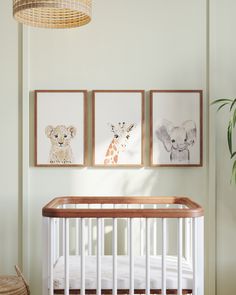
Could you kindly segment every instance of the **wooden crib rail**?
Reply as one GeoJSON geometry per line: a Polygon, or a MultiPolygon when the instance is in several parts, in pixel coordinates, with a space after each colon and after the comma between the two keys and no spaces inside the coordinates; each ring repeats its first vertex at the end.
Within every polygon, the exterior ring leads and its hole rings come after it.
{"type": "Polygon", "coordinates": [[[81,197],[69,196],[67,197],[59,197],[54,199],[45,206],[42,211],[42,215],[45,217],[66,218],[136,218],[193,218],[203,216],[204,212],[203,208],[189,198],[185,197],[114,197],[81,197]],[[182,205],[186,208],[158,208],[154,209],[138,208],[133,209],[129,208],[122,208],[106,209],[102,208],[90,209],[64,208],[60,208],[64,205],[68,205],[71,204],[116,204],[131,204],[154,204],[152,205],[169,204],[182,205]]]}

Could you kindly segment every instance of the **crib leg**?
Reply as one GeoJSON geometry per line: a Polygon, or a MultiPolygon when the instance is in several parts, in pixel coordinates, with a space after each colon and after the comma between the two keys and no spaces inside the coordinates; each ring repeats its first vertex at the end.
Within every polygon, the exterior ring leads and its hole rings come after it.
{"type": "Polygon", "coordinates": [[[42,295],[48,295],[49,285],[49,280],[48,282],[49,274],[49,218],[45,217],[43,217],[42,227],[43,233],[42,235],[43,239],[42,243],[43,247],[42,252],[43,250],[43,256],[42,263],[43,261],[42,268],[42,291],[42,295]]]}
{"type": "Polygon", "coordinates": [[[194,222],[193,226],[194,230],[193,237],[193,295],[204,295],[204,217],[197,217],[199,218],[194,218],[194,222]]]}
{"type": "Polygon", "coordinates": [[[198,261],[198,291],[197,295],[204,295],[204,217],[199,217],[201,218],[196,218],[198,219],[197,224],[198,248],[198,255],[197,253],[198,261]]]}

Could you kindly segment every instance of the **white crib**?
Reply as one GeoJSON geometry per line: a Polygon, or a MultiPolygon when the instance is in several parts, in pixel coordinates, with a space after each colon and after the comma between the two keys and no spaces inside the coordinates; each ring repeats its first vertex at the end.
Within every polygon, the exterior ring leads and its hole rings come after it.
{"type": "Polygon", "coordinates": [[[43,295],[64,294],[98,294],[163,294],[183,294],[204,295],[204,248],[203,241],[204,231],[203,208],[188,198],[179,197],[60,197],[53,200],[43,208],[43,295]]]}

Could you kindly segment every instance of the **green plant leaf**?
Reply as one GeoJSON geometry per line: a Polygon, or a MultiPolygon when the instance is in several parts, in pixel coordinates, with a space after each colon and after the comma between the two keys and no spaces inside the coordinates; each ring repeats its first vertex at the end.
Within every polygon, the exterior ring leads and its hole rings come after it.
{"type": "Polygon", "coordinates": [[[233,108],[236,102],[236,100],[235,98],[231,104],[230,108],[230,112],[233,108]]]}
{"type": "Polygon", "coordinates": [[[236,160],[235,160],[233,165],[234,173],[234,181],[236,184],[236,160]]]}
{"type": "Polygon", "coordinates": [[[236,121],[236,109],[235,109],[232,117],[233,127],[235,127],[236,121]]]}
{"type": "Polygon", "coordinates": [[[222,109],[224,106],[230,104],[228,102],[226,103],[224,103],[217,108],[217,112],[221,110],[219,109],[222,109]]]}
{"type": "Polygon", "coordinates": [[[236,185],[236,160],[235,160],[232,167],[231,184],[232,182],[233,180],[236,185]]]}
{"type": "Polygon", "coordinates": [[[236,157],[236,151],[232,153],[231,158],[232,159],[235,155],[236,157]]]}
{"type": "Polygon", "coordinates": [[[232,122],[230,119],[228,126],[227,134],[228,146],[230,153],[231,157],[232,155],[232,122]]]}
{"type": "Polygon", "coordinates": [[[236,153],[235,149],[233,152],[233,131],[236,126],[236,98],[232,99],[224,98],[222,99],[217,99],[212,102],[211,105],[218,105],[217,108],[217,112],[219,111],[227,105],[229,105],[229,112],[232,114],[230,119],[228,123],[227,134],[227,138],[228,148],[230,153],[230,157],[233,161],[232,171],[231,178],[231,184],[233,181],[235,185],[236,183],[236,153]]]}
{"type": "Polygon", "coordinates": [[[214,100],[211,104],[212,105],[220,103],[224,103],[224,102],[228,103],[228,104],[233,102],[233,99],[218,99],[214,100]]]}

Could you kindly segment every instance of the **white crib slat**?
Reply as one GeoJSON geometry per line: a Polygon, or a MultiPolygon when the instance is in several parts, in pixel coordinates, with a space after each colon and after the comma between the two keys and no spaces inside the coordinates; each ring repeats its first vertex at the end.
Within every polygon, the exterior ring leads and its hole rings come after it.
{"type": "Polygon", "coordinates": [[[65,251],[64,262],[64,273],[65,289],[64,293],[65,295],[69,295],[69,219],[67,218],[65,218],[65,222],[64,223],[65,227],[64,230],[65,234],[64,247],[65,251]]]}
{"type": "MultiPolygon", "coordinates": [[[[93,252],[92,246],[93,236],[92,223],[93,219],[92,218],[88,218],[88,255],[92,255],[92,250],[93,252]]],[[[88,207],[90,209],[92,209],[92,204],[89,204],[88,207]]]]}
{"type": "Polygon", "coordinates": [[[57,259],[57,231],[56,222],[56,218],[52,219],[54,220],[54,238],[53,236],[54,244],[54,249],[53,253],[54,253],[53,261],[55,261],[52,263],[55,263],[57,259]]]}
{"type": "Polygon", "coordinates": [[[96,293],[97,295],[101,295],[101,218],[97,218],[97,289],[96,293]]]}
{"type": "Polygon", "coordinates": [[[54,227],[53,236],[53,264],[55,263],[56,259],[56,241],[57,237],[56,234],[57,236],[56,229],[56,220],[57,219],[53,218],[53,224],[54,222],[53,229],[54,227]]]}
{"type": "Polygon", "coordinates": [[[62,225],[63,230],[62,235],[62,251],[64,257],[65,254],[65,242],[64,244],[65,238],[65,218],[63,218],[62,225]]]}
{"type": "Polygon", "coordinates": [[[189,245],[190,251],[190,262],[191,264],[193,263],[192,259],[193,261],[193,219],[191,218],[189,218],[189,222],[190,236],[190,241],[189,245]]]}
{"type": "Polygon", "coordinates": [[[57,260],[60,256],[60,226],[59,219],[57,219],[56,227],[57,235],[57,239],[56,241],[57,245],[56,249],[57,253],[56,258],[57,260]]]}
{"type": "Polygon", "coordinates": [[[146,219],[146,295],[149,295],[150,293],[150,221],[147,217],[146,219]]]}
{"type": "Polygon", "coordinates": [[[49,267],[50,279],[49,287],[50,291],[50,295],[53,295],[54,293],[54,285],[53,283],[54,279],[53,275],[54,265],[54,219],[52,218],[50,218],[50,236],[49,241],[50,247],[49,245],[50,253],[49,267]]]}
{"type": "Polygon", "coordinates": [[[162,218],[162,295],[166,295],[166,250],[167,246],[166,239],[166,218],[162,218]]]}
{"type": "Polygon", "coordinates": [[[197,290],[198,280],[197,276],[198,272],[197,267],[197,258],[198,260],[197,253],[197,222],[197,218],[193,218],[193,295],[197,295],[197,290]]]}
{"type": "Polygon", "coordinates": [[[90,218],[88,218],[88,255],[92,255],[92,219],[90,218]]]}
{"type": "MultiPolygon", "coordinates": [[[[127,237],[127,244],[126,242],[127,248],[127,253],[128,257],[130,253],[129,254],[130,242],[130,220],[131,219],[127,218],[127,229],[126,227],[127,233],[126,231],[127,237]]],[[[129,205],[127,203],[127,209],[129,209],[129,205]]]]}
{"type": "Polygon", "coordinates": [[[182,295],[182,226],[183,222],[182,218],[178,218],[178,295],[182,295]]]}
{"type": "Polygon", "coordinates": [[[75,255],[79,255],[80,253],[80,249],[79,251],[80,245],[79,247],[80,233],[80,218],[76,218],[75,221],[75,255]]]}
{"type": "Polygon", "coordinates": [[[80,242],[81,260],[81,271],[80,269],[81,280],[80,293],[81,295],[85,295],[85,251],[84,242],[85,238],[84,235],[85,219],[83,218],[81,218],[80,223],[80,242]]]}
{"type": "MultiPolygon", "coordinates": [[[[104,248],[105,248],[104,244],[105,246],[105,242],[104,227],[104,220],[102,217],[101,222],[101,237],[100,235],[101,243],[101,255],[104,255],[105,251],[104,248]]],[[[103,204],[101,204],[101,209],[105,208],[104,207],[103,204]]]]}
{"type": "Polygon", "coordinates": [[[185,247],[185,255],[187,262],[191,263],[191,243],[192,245],[191,240],[191,220],[190,218],[186,218],[184,219],[185,233],[185,237],[184,241],[185,247]]]}
{"type": "MultiPolygon", "coordinates": [[[[65,230],[65,223],[64,225],[65,221],[65,218],[62,218],[62,241],[61,239],[62,243],[62,253],[63,257],[65,254],[64,244],[65,238],[65,233],[64,228],[65,230]]],[[[63,203],[62,208],[65,209],[66,207],[65,203],[64,205],[63,203]]]]}
{"type": "MultiPolygon", "coordinates": [[[[90,218],[88,218],[88,255],[92,255],[92,219],[90,218]]],[[[91,205],[89,204],[88,203],[88,208],[91,209],[91,205]]]]}
{"type": "Polygon", "coordinates": [[[59,256],[63,256],[64,254],[64,247],[63,238],[64,238],[63,234],[64,228],[63,229],[64,225],[63,226],[64,222],[63,218],[60,218],[59,221],[59,256]]]}
{"type": "MultiPolygon", "coordinates": [[[[142,218],[140,218],[140,255],[143,256],[144,250],[144,219],[142,218]]],[[[144,207],[144,205],[142,204],[140,204],[140,209],[143,209],[144,207]]]]}
{"type": "MultiPolygon", "coordinates": [[[[157,255],[157,221],[158,223],[157,218],[154,218],[153,223],[153,254],[154,256],[157,255]]],[[[157,209],[157,205],[155,203],[154,208],[155,209],[157,209]]]]}
{"type": "Polygon", "coordinates": [[[134,294],[134,265],[133,248],[133,218],[129,218],[129,257],[130,257],[129,261],[130,273],[130,289],[129,294],[132,295],[134,294]]]}
{"type": "MultiPolygon", "coordinates": [[[[80,231],[80,218],[76,218],[75,221],[75,255],[79,255],[80,254],[79,247],[80,231]]],[[[75,209],[79,208],[78,207],[77,203],[76,205],[75,203],[75,209]]]]}
{"type": "Polygon", "coordinates": [[[105,251],[104,248],[105,250],[105,241],[104,226],[104,220],[102,217],[101,222],[101,255],[104,255],[105,251]]]}
{"type": "Polygon", "coordinates": [[[113,264],[113,288],[112,293],[113,295],[117,295],[117,219],[115,218],[113,218],[113,231],[112,242],[112,246],[113,264]]]}

